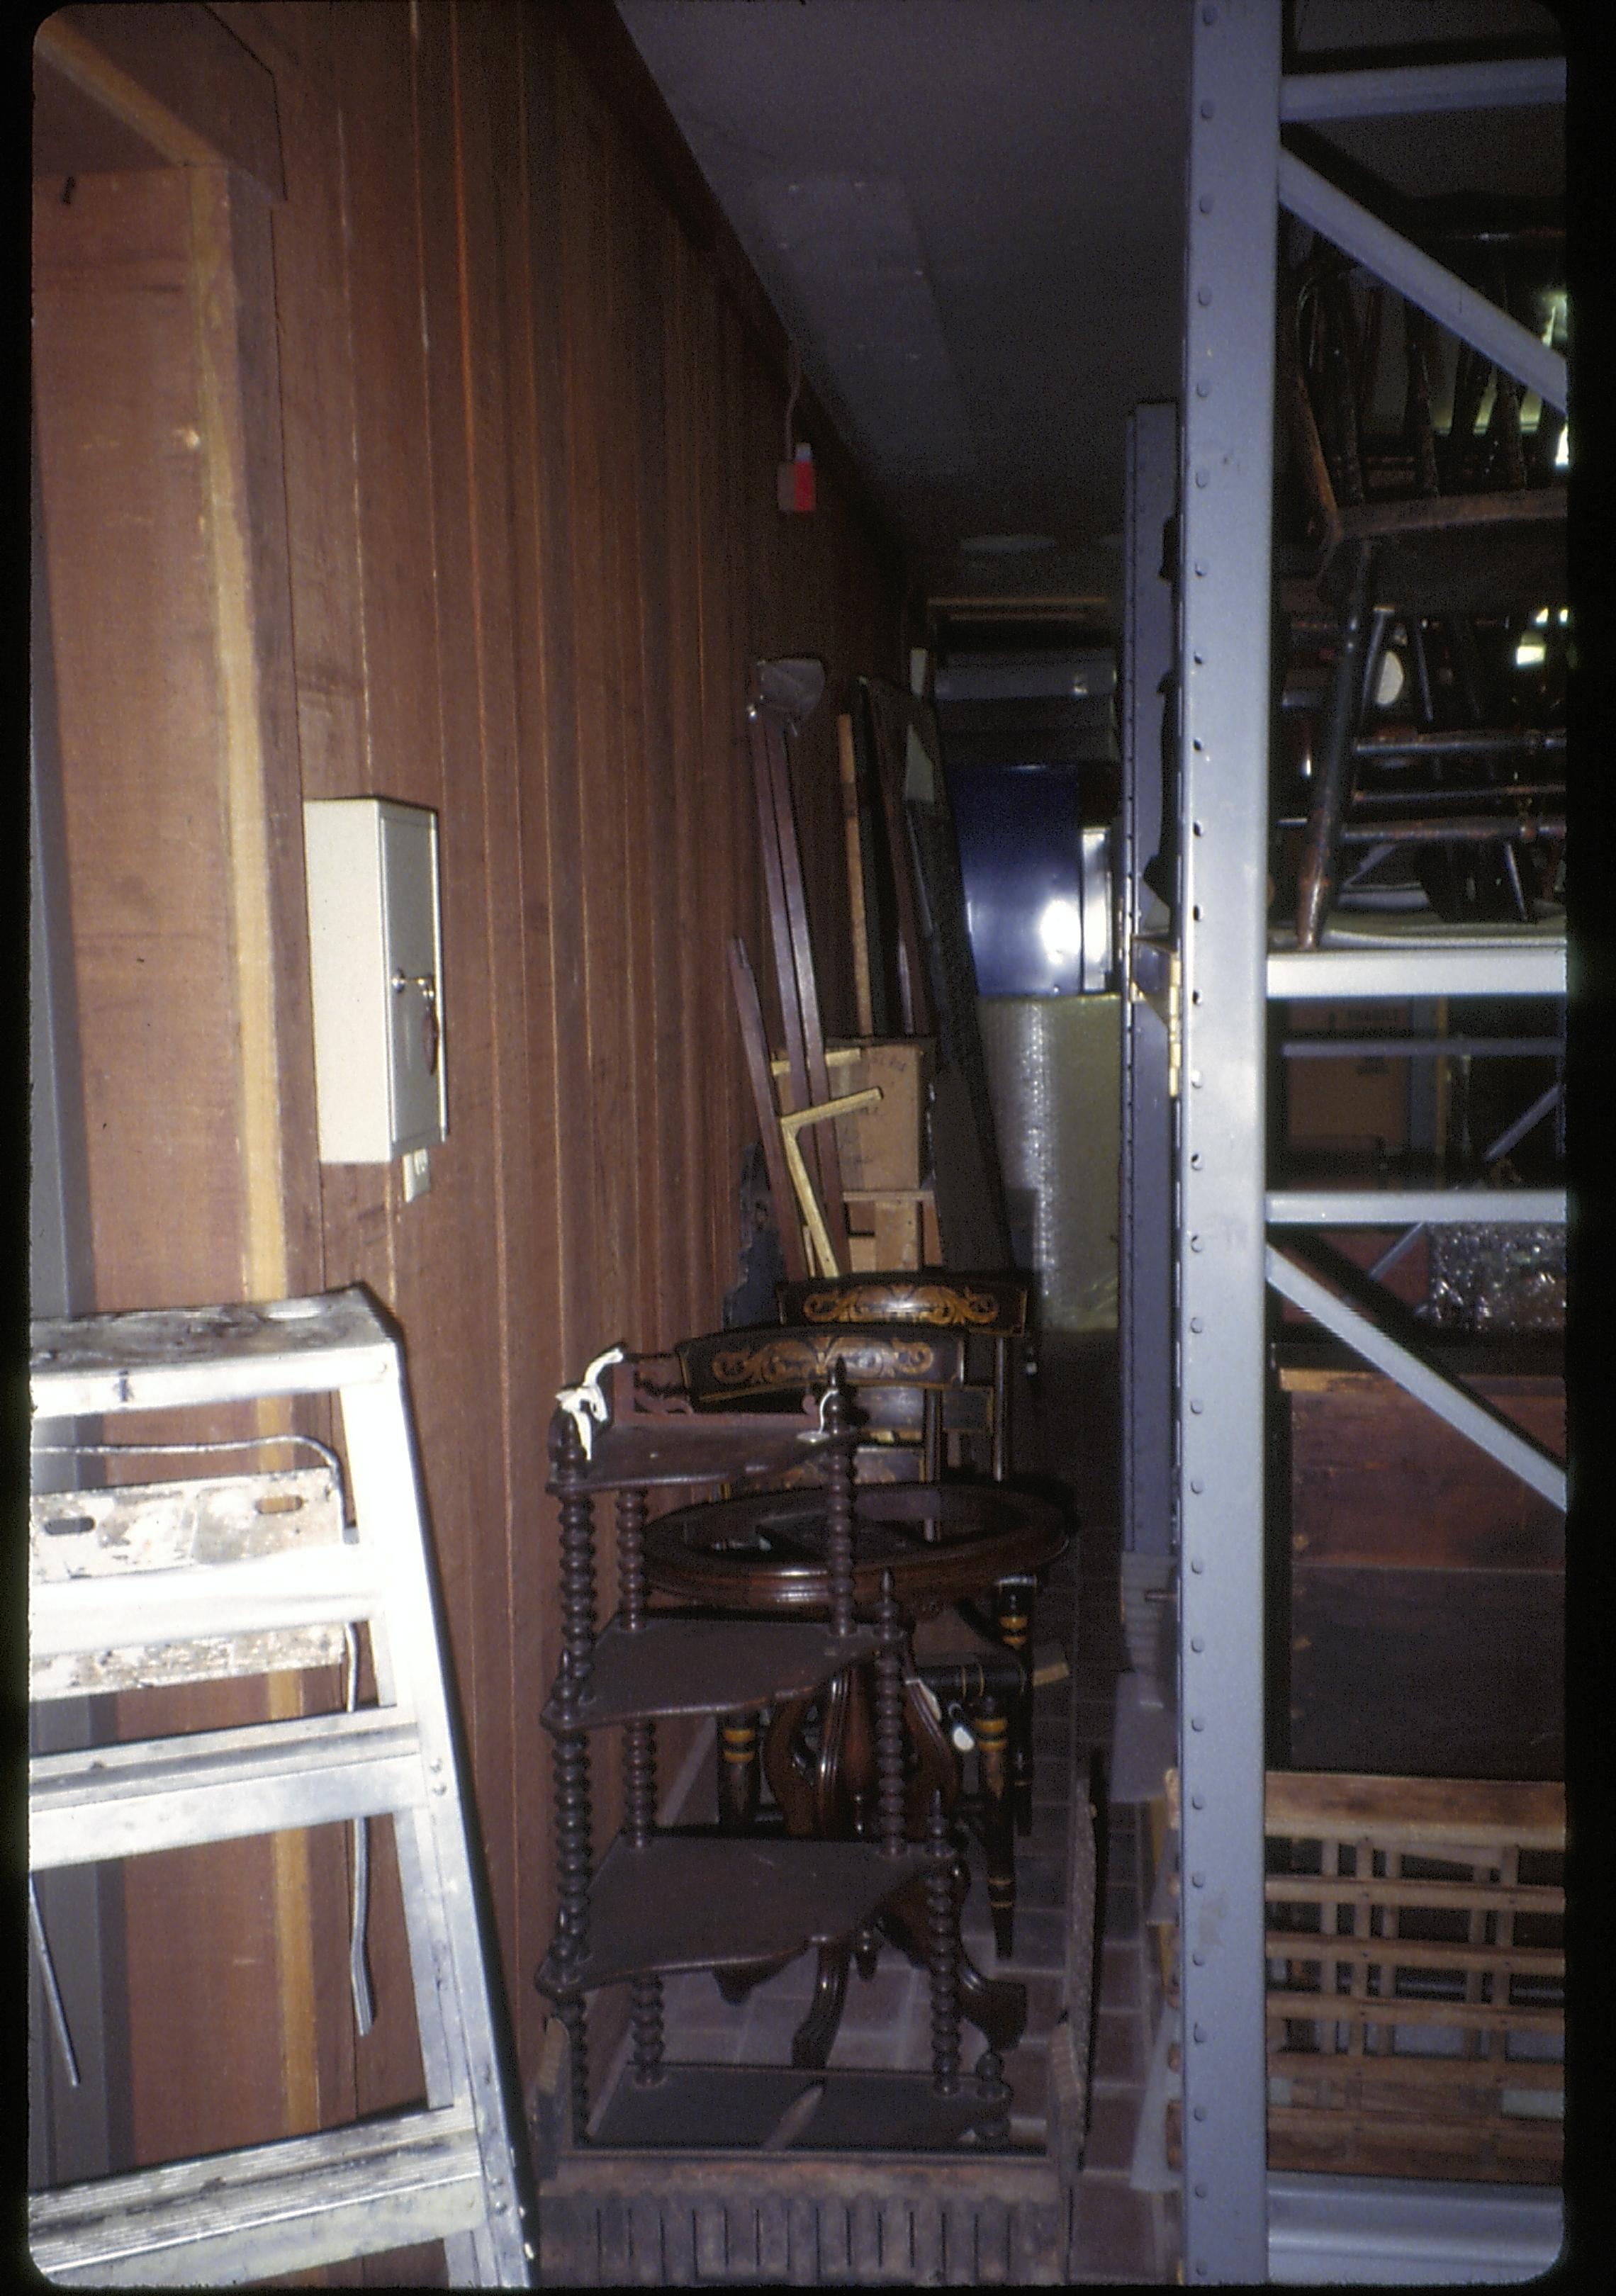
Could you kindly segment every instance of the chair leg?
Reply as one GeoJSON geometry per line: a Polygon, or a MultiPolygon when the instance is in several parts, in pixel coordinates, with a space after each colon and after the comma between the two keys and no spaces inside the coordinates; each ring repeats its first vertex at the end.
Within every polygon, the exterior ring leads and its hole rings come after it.
{"type": "MultiPolygon", "coordinates": [[[[923,1390],[923,1406],[922,1480],[929,1485],[940,1481],[943,1459],[943,1417],[941,1395],[935,1388],[923,1390]]],[[[923,1528],[923,1536],[929,1539],[937,1537],[935,1524],[928,1521],[923,1528]]]]}
{"type": "Polygon", "coordinates": [[[1009,1958],[1013,1951],[1016,1890],[1013,1808],[1010,1787],[1009,1721],[999,1701],[987,1692],[975,1703],[969,1716],[978,1753],[982,1800],[983,1840],[988,1894],[998,1958],[1009,1958]]]}
{"type": "Polygon", "coordinates": [[[799,2069],[824,2069],[836,2036],[843,2010],[851,1952],[847,1945],[826,1944],[820,1948],[815,1993],[808,2013],[792,2036],[792,2065],[799,2069]]]}
{"type": "Polygon", "coordinates": [[[934,1795],[927,1825],[928,1867],[925,1877],[933,2079],[939,2094],[953,2095],[959,2083],[961,2004],[959,1978],[961,1955],[951,1849],[941,1792],[934,1795]]]}
{"type": "Polygon", "coordinates": [[[756,1988],[780,1972],[795,1956],[789,1955],[763,1962],[718,1969],[712,1972],[719,1993],[726,2004],[735,2007],[743,2004],[756,1988]]]}
{"type": "Polygon", "coordinates": [[[1363,672],[1369,636],[1372,554],[1368,545],[1353,544],[1349,601],[1339,635],[1337,654],[1320,745],[1321,752],[1306,830],[1299,881],[1296,931],[1299,950],[1316,948],[1334,888],[1341,825],[1353,776],[1353,745],[1359,720],[1363,672]]]}
{"type": "Polygon", "coordinates": [[[739,1712],[720,1716],[718,1734],[718,1808],[719,1831],[726,1835],[745,1834],[752,1829],[760,1797],[759,1715],[739,1712]]]}
{"type": "Polygon", "coordinates": [[[1032,1823],[1033,1732],[1030,1655],[1032,1629],[1032,1589],[1025,1581],[1005,1581],[997,1589],[997,1620],[999,1640],[1021,1660],[1021,1682],[1015,1696],[1009,1724],[1011,1787],[1016,1830],[1022,1834],[1029,1833],[1032,1823]]]}
{"type": "MultiPolygon", "coordinates": [[[[986,1977],[962,1946],[958,1956],[957,1977],[962,2016],[978,2029],[989,2048],[1002,2056],[1015,2049],[1027,2027],[1027,1994],[1025,1985],[1013,1979],[986,1977]]],[[[880,1915],[880,1926],[915,1966],[929,1966],[929,1925],[924,1876],[921,1876],[894,1895],[880,1915]]],[[[961,1862],[955,1871],[956,1921],[968,1885],[968,1876],[961,1862]]]]}

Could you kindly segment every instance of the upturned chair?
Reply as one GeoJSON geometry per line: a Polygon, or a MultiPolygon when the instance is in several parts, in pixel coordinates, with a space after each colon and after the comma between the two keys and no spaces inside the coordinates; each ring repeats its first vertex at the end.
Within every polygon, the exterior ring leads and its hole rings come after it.
{"type": "MultiPolygon", "coordinates": [[[[1334,619],[1333,660],[1310,767],[1295,911],[1298,947],[1317,947],[1350,847],[1358,879],[1404,854],[1440,917],[1532,920],[1546,870],[1534,865],[1564,839],[1565,489],[1555,465],[1564,418],[1546,406],[1534,432],[1522,429],[1521,386],[1462,342],[1455,347],[1449,427],[1440,434],[1432,419],[1444,364],[1440,332],[1423,313],[1377,284],[1358,295],[1349,258],[1323,241],[1292,276],[1280,336],[1281,383],[1321,598],[1334,619]],[[1406,371],[1400,435],[1375,425],[1382,346],[1399,316],[1406,371]],[[1491,413],[1477,425],[1489,387],[1491,413]]],[[[1545,294],[1563,275],[1563,234],[1545,220],[1444,209],[1423,217],[1419,235],[1443,261],[1537,331],[1545,294]]]]}

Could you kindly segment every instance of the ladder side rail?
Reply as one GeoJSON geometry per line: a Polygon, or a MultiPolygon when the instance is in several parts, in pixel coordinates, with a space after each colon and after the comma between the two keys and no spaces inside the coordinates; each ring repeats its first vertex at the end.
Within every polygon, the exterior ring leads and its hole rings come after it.
{"type": "MultiPolygon", "coordinates": [[[[444,1801],[456,1772],[446,1698],[439,1692],[435,1652],[427,1643],[435,1618],[445,1652],[448,1647],[427,1561],[422,1513],[400,1369],[396,1357],[388,1376],[377,1384],[342,1390],[340,1398],[350,1485],[359,1539],[376,1553],[390,1595],[386,1609],[369,1619],[379,1702],[412,1718],[419,1735],[421,1757],[433,1801],[444,1801]]],[[[423,1955],[412,1954],[421,2046],[429,2101],[437,2105],[457,2100],[459,2089],[451,2068],[443,1992],[455,1981],[447,1925],[434,1923],[423,1955]]],[[[434,1829],[399,1815],[393,1825],[406,1921],[414,1940],[436,1888],[447,1882],[436,1852],[434,1829]]]]}
{"type": "Polygon", "coordinates": [[[524,2277],[522,2211],[513,2177],[515,2137],[490,1988],[490,1972],[498,1970],[498,1943],[490,1920],[486,1934],[477,1902],[465,1808],[472,1784],[469,1761],[458,1762],[446,1685],[450,1652],[429,1556],[402,1363],[396,1349],[384,1378],[340,1391],[349,1474],[361,1540],[373,1539],[383,1555],[390,1590],[389,1633],[373,1644],[379,1692],[415,1720],[428,1782],[426,1803],[394,1817],[394,1833],[406,1922],[410,1929],[418,2027],[429,2100],[435,2104],[470,2102],[475,2116],[489,2207],[487,2224],[448,2254],[451,2276],[504,2282],[524,2277]],[[456,2030],[464,2041],[464,2064],[458,2063],[449,2036],[456,2030]]]}

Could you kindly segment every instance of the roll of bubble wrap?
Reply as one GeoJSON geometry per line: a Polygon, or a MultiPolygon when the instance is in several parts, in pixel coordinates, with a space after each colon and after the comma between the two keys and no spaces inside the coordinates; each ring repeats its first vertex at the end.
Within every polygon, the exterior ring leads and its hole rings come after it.
{"type": "Polygon", "coordinates": [[[1042,1328],[1073,1331],[1114,1327],[1117,1321],[1120,1055],[1120,1004],[1118,994],[979,999],[979,1016],[1005,1185],[1013,1201],[1024,1195],[1031,1204],[1031,1271],[1037,1277],[1042,1328]]]}

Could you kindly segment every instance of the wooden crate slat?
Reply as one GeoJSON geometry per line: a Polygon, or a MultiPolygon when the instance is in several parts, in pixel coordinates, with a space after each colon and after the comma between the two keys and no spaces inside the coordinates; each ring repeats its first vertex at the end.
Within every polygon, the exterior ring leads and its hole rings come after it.
{"type": "Polygon", "coordinates": [[[1283,1874],[1265,1878],[1265,1898],[1270,1906],[1276,1904],[1347,1904],[1395,1907],[1465,1908],[1483,1903],[1489,1911],[1561,1915],[1564,1912],[1564,1891],[1560,1886],[1548,1884],[1489,1884],[1486,1882],[1387,1877],[1382,1879],[1283,1874]]]}
{"type": "Polygon", "coordinates": [[[1478,2030],[1561,2032],[1563,2027],[1563,2009],[1523,2008],[1459,2001],[1450,2002],[1399,1997],[1369,1997],[1270,1988],[1265,2002],[1268,2017],[1339,2024],[1391,2024],[1447,2026],[1478,2030]]]}
{"type": "Polygon", "coordinates": [[[1491,1836],[1522,1849],[1564,1849],[1565,1799],[1563,1784],[1554,1782],[1390,1777],[1316,1772],[1270,1771],[1266,1777],[1265,1830],[1270,1837],[1317,1841],[1325,1836],[1357,1841],[1370,1835],[1377,1848],[1400,1847],[1440,1857],[1448,1843],[1474,1844],[1491,1836]]]}
{"type": "MultiPolygon", "coordinates": [[[[1388,2110],[1397,2109],[1395,2100],[1402,2099],[1402,2110],[1426,2110],[1430,2088],[1439,2086],[1461,2103],[1471,2102],[1496,2112],[1500,2097],[1515,2092],[1541,2091],[1559,2097],[1563,2085],[1563,2066],[1557,2062],[1471,2058],[1460,2060],[1415,2056],[1374,2057],[1315,2056],[1298,2052],[1270,2061],[1270,2092],[1282,2082],[1291,2093],[1283,2101],[1288,2109],[1330,2103],[1370,2104],[1384,2099],[1388,2110]]],[[[1522,2113],[1521,2119],[1558,2117],[1522,2113]]]]}
{"type": "Polygon", "coordinates": [[[1322,1871],[1266,1877],[1270,2166],[1366,2175],[1537,2182],[1555,2178],[1563,2158],[1563,2062],[1542,2055],[1511,2057],[1513,2038],[1563,2046],[1563,2005],[1509,2001],[1512,1982],[1533,1979],[1556,1986],[1565,1972],[1562,1946],[1516,1943],[1518,1923],[1563,1915],[1564,1889],[1520,1879],[1523,1853],[1564,1851],[1564,1792],[1558,1784],[1269,1773],[1265,1831],[1273,1844],[1315,1847],[1322,1871]],[[1384,1986],[1399,1972],[1449,1973],[1463,1998],[1449,2000],[1368,1991],[1372,1970],[1384,1986]],[[1458,1915],[1464,1935],[1455,1940],[1388,1935],[1411,1911],[1458,1915]],[[1470,1878],[1422,1879],[1399,1869],[1413,1858],[1471,1868],[1470,1878]],[[1276,1908],[1318,1906],[1318,1931],[1274,1927],[1276,1908]],[[1414,2052],[1408,2038],[1451,2032],[1462,2054],[1414,2052]],[[1344,1844],[1354,1851],[1354,1874],[1332,1874],[1344,1844]],[[1304,1991],[1294,1980],[1317,1968],[1322,1989],[1304,1991]],[[1334,1932],[1341,1907],[1350,1908],[1351,1935],[1334,1932]],[[1300,2026],[1318,2046],[1294,2046],[1290,2030],[1300,2026]],[[1395,2028],[1404,2030],[1404,2046],[1390,2047],[1395,2028]],[[1481,1999],[1484,1980],[1501,1998],[1481,1999]],[[1377,1854],[1392,1871],[1375,1875],[1377,1854]]]}
{"type": "Polygon", "coordinates": [[[1358,1971],[1370,1967],[1405,1967],[1559,1978],[1564,1973],[1564,1953],[1560,1948],[1475,1945],[1440,1940],[1364,1938],[1269,1929],[1264,1948],[1268,1960],[1306,1964],[1326,1961],[1358,1971]]]}

